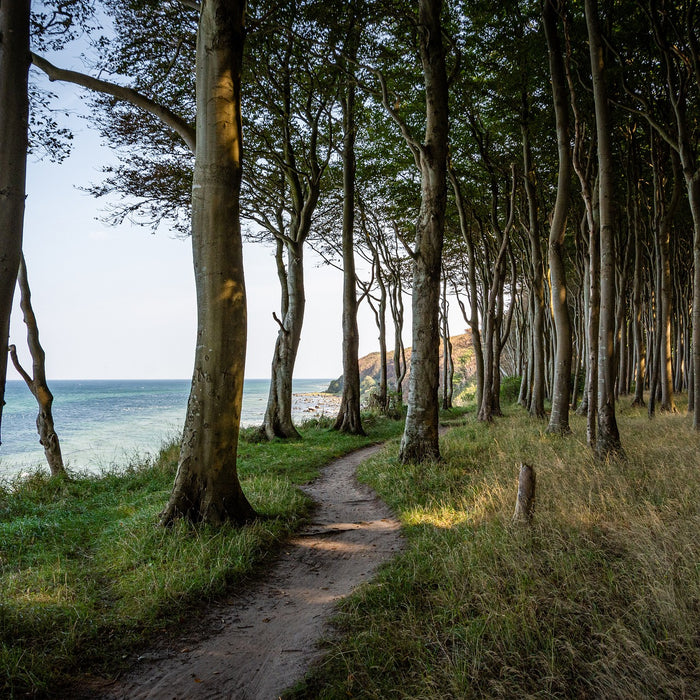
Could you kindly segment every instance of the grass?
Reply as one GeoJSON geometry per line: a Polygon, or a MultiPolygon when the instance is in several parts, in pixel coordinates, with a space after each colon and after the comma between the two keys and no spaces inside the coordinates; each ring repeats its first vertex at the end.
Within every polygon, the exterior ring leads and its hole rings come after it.
{"type": "Polygon", "coordinates": [[[441,441],[443,462],[406,466],[399,464],[395,445],[361,466],[361,478],[373,486],[401,518],[406,538],[406,550],[343,604],[335,622],[337,633],[325,642],[326,657],[290,696],[294,698],[699,698],[700,692],[700,441],[686,414],[660,414],[650,422],[644,412],[619,404],[618,420],[627,462],[596,463],[585,443],[585,419],[571,416],[573,435],[564,438],[545,434],[546,422],[536,422],[515,406],[491,426],[469,419],[451,430],[441,441]],[[537,499],[534,524],[530,529],[512,525],[519,462],[533,464],[537,474],[537,499]]]}
{"type": "Polygon", "coordinates": [[[178,456],[176,445],[165,446],[156,460],[134,461],[127,471],[75,476],[69,480],[52,480],[42,472],[0,486],[0,697],[43,696],[81,672],[113,673],[126,663],[129,655],[158,639],[171,626],[183,623],[196,614],[197,606],[230,590],[263,566],[284,539],[300,526],[309,513],[310,501],[296,486],[315,477],[323,464],[365,444],[385,440],[401,433],[402,423],[367,415],[364,424],[369,437],[361,438],[329,432],[327,422],[308,422],[302,429],[303,441],[253,444],[244,440],[240,445],[239,470],[244,491],[255,508],[268,517],[244,529],[195,527],[182,522],[167,530],[157,527],[157,515],[166,503],[172,485],[178,456]]]}

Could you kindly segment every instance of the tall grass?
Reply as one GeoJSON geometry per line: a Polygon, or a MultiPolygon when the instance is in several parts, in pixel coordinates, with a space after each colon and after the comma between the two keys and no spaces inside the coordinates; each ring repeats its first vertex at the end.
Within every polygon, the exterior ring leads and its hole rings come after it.
{"type": "Polygon", "coordinates": [[[394,446],[361,467],[361,474],[400,515],[407,540],[407,550],[343,605],[336,622],[338,634],[327,641],[325,660],[292,696],[314,698],[554,698],[700,698],[700,442],[685,414],[659,414],[652,422],[640,411],[620,407],[619,426],[628,461],[597,463],[585,443],[585,420],[572,415],[573,435],[565,438],[545,435],[545,423],[532,420],[516,407],[491,426],[471,421],[452,429],[442,440],[442,463],[401,466],[394,446]],[[534,465],[538,477],[535,522],[529,529],[512,525],[520,461],[534,465]]]}
{"type": "Polygon", "coordinates": [[[192,526],[182,522],[167,530],[157,527],[157,514],[164,507],[172,485],[178,456],[177,445],[165,446],[156,460],[136,461],[123,472],[106,472],[100,475],[75,475],[70,480],[49,478],[42,473],[0,484],[0,698],[47,694],[79,672],[114,672],[129,660],[129,654],[160,638],[173,623],[186,622],[198,605],[230,590],[275,555],[280,542],[303,522],[311,507],[308,498],[295,486],[316,476],[320,467],[331,459],[365,444],[397,435],[402,428],[399,422],[367,416],[364,422],[370,437],[361,438],[329,432],[323,424],[310,423],[302,428],[303,441],[256,444],[241,442],[239,463],[242,486],[252,504],[265,518],[245,528],[192,526]]]}

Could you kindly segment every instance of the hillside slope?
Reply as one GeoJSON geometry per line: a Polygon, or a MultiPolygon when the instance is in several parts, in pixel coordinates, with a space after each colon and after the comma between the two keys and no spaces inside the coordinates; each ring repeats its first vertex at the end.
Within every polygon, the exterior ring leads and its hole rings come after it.
{"type": "MultiPolygon", "coordinates": [[[[466,383],[472,379],[476,369],[471,332],[470,330],[463,334],[451,337],[452,351],[452,358],[455,370],[454,375],[454,383],[455,387],[466,383]]],[[[363,393],[371,390],[379,383],[381,356],[379,352],[374,352],[359,358],[360,378],[363,393]]],[[[387,369],[388,383],[390,390],[396,390],[396,377],[393,359],[393,350],[387,354],[387,369]]],[[[328,388],[329,393],[341,393],[343,384],[343,375],[331,382],[328,388]]],[[[409,367],[403,382],[403,390],[407,391],[410,369],[411,348],[406,348],[406,360],[409,367]]],[[[443,360],[443,343],[440,342],[440,374],[442,382],[443,360]]]]}

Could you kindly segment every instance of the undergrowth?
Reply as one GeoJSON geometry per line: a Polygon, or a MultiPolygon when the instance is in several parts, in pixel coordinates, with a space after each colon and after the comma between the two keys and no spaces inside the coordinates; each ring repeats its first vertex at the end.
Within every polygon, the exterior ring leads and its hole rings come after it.
{"type": "Polygon", "coordinates": [[[406,538],[406,550],[342,605],[323,660],[290,698],[696,698],[700,697],[700,488],[698,439],[686,414],[660,414],[650,422],[644,412],[620,405],[618,420],[627,462],[596,462],[585,442],[585,419],[571,415],[573,434],[567,437],[545,435],[546,423],[533,420],[515,406],[492,425],[478,424],[472,417],[441,439],[443,462],[401,466],[393,448],[360,466],[361,478],[373,486],[400,516],[406,538]],[[529,529],[512,525],[520,461],[533,465],[537,476],[537,497],[534,524],[529,529]]]}
{"type": "Polygon", "coordinates": [[[166,530],[157,526],[157,518],[168,499],[177,464],[178,446],[166,445],[155,460],[134,461],[126,470],[74,475],[69,479],[51,479],[41,471],[0,485],[0,697],[46,696],[80,672],[113,673],[129,661],[129,655],[161,637],[169,627],[184,622],[200,604],[223,594],[264,564],[277,550],[278,545],[305,520],[311,504],[296,486],[317,476],[319,468],[332,459],[368,443],[382,441],[400,434],[402,424],[368,414],[363,421],[369,437],[361,438],[330,432],[323,423],[311,422],[301,428],[303,440],[257,444],[241,441],[239,456],[240,481],[249,500],[265,518],[245,528],[194,526],[181,522],[166,530]]]}

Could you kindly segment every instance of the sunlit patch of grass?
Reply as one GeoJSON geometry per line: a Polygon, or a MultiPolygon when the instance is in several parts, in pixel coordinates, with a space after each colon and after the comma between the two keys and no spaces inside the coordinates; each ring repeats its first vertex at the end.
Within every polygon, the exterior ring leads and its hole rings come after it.
{"type": "Polygon", "coordinates": [[[492,425],[482,425],[470,418],[441,440],[442,463],[400,465],[395,446],[361,466],[362,478],[374,486],[401,517],[408,546],[400,556],[343,605],[336,622],[339,635],[327,641],[325,659],[293,697],[316,698],[361,697],[592,697],[621,698],[698,697],[700,682],[700,466],[697,437],[685,413],[659,414],[650,422],[643,411],[620,406],[618,422],[628,461],[597,462],[585,443],[585,419],[571,415],[572,436],[546,436],[545,426],[514,407],[492,425]],[[528,529],[511,524],[520,461],[534,466],[538,477],[534,525],[528,529]]]}

